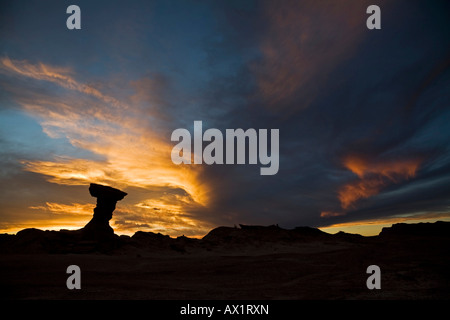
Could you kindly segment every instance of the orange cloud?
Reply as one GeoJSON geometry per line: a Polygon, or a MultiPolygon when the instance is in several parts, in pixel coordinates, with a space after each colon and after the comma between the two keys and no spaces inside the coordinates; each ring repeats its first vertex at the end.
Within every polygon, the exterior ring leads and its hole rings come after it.
{"type": "MultiPolygon", "coordinates": [[[[165,134],[152,127],[152,114],[143,114],[143,108],[127,104],[102,92],[93,86],[84,84],[76,79],[76,74],[70,69],[50,66],[41,63],[33,64],[2,57],[0,61],[0,72],[15,76],[24,77],[38,81],[48,81],[66,89],[66,92],[50,95],[29,93],[18,96],[16,101],[22,105],[24,110],[31,114],[38,120],[46,134],[52,138],[65,138],[75,147],[89,151],[96,155],[95,159],[83,159],[53,154],[53,159],[44,161],[30,160],[22,161],[25,170],[45,175],[49,182],[66,185],[87,185],[91,183],[102,183],[124,189],[128,187],[153,188],[167,188],[167,190],[184,190],[188,196],[174,208],[169,209],[166,202],[165,214],[172,215],[179,211],[201,209],[209,205],[210,195],[210,186],[200,182],[201,166],[178,166],[173,164],[170,155],[173,146],[165,134]]],[[[177,229],[176,223],[200,226],[200,222],[193,217],[172,220],[172,230],[177,229]]],[[[160,98],[150,99],[147,95],[141,99],[136,95],[131,99],[121,99],[129,103],[147,101],[151,103],[160,103],[160,98]]],[[[47,204],[46,210],[55,211],[57,207],[47,204]]],[[[148,106],[160,110],[163,106],[148,106]]],[[[170,218],[164,226],[169,227],[170,218]]],[[[71,208],[59,207],[70,211],[71,208]]],[[[146,83],[147,87],[154,83],[146,83]]]]}
{"type": "Polygon", "coordinates": [[[322,211],[320,215],[320,217],[331,217],[344,215],[346,214],[342,212],[326,211],[322,211]]]}
{"type": "Polygon", "coordinates": [[[159,232],[176,236],[186,235],[196,237],[202,237],[213,228],[213,225],[207,222],[196,219],[189,214],[189,208],[195,206],[188,195],[171,194],[167,193],[156,199],[155,198],[145,199],[133,205],[121,205],[117,213],[117,217],[114,222],[113,227],[117,232],[126,233],[134,232],[139,230],[144,231],[159,232]]]}
{"type": "Polygon", "coordinates": [[[353,182],[343,186],[338,192],[338,197],[340,201],[342,209],[347,209],[360,199],[368,198],[374,195],[378,194],[385,184],[381,178],[377,177],[373,177],[369,178],[365,178],[359,181],[353,182]]]}
{"type": "Polygon", "coordinates": [[[343,164],[345,167],[351,171],[356,174],[361,178],[365,175],[364,174],[368,168],[368,161],[367,161],[361,157],[353,156],[349,156],[344,159],[343,164]]]}
{"type": "Polygon", "coordinates": [[[45,206],[33,206],[29,207],[29,209],[50,211],[53,214],[62,214],[67,216],[71,214],[76,215],[83,215],[92,216],[95,204],[87,204],[73,203],[69,205],[51,202],[46,202],[45,206]]]}
{"type": "Polygon", "coordinates": [[[362,178],[368,174],[372,173],[380,175],[386,177],[395,182],[397,178],[403,179],[404,178],[410,178],[414,176],[422,160],[416,158],[412,159],[407,159],[387,161],[377,162],[371,162],[359,156],[349,156],[344,159],[343,163],[345,167],[362,178]]]}
{"type": "Polygon", "coordinates": [[[361,179],[349,183],[340,188],[338,192],[338,197],[341,203],[342,209],[347,209],[353,206],[358,200],[368,198],[377,194],[385,187],[393,183],[398,183],[408,179],[414,177],[422,161],[418,158],[412,159],[393,160],[383,161],[371,161],[358,156],[349,156],[344,159],[343,163],[345,167],[357,175],[361,179]]]}

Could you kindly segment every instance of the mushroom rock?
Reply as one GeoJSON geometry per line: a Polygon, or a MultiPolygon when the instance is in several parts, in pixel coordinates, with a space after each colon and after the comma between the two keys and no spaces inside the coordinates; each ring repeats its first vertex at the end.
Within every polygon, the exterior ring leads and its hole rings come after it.
{"type": "Polygon", "coordinates": [[[107,186],[91,183],[89,189],[90,195],[97,198],[97,205],[94,209],[93,217],[87,225],[82,230],[85,237],[96,239],[98,240],[113,237],[115,233],[109,224],[109,221],[112,217],[114,209],[115,210],[117,201],[121,200],[128,194],[120,190],[107,186]]]}

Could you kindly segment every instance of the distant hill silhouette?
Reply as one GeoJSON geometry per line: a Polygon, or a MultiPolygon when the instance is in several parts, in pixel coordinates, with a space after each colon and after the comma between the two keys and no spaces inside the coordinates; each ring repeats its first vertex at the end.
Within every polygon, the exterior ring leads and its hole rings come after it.
{"type": "Polygon", "coordinates": [[[378,236],[369,237],[341,232],[330,234],[315,228],[307,227],[299,227],[292,229],[284,229],[277,226],[245,226],[240,228],[223,226],[213,229],[201,239],[195,239],[182,236],[175,238],[158,233],[138,231],[132,236],[119,236],[115,234],[104,239],[86,239],[80,230],[45,231],[32,228],[21,230],[16,235],[6,234],[0,235],[0,253],[92,253],[96,252],[105,253],[126,252],[126,250],[139,249],[150,251],[173,251],[182,253],[203,250],[207,251],[222,250],[232,251],[250,247],[261,248],[275,245],[292,246],[298,244],[316,242],[330,242],[373,243],[395,239],[402,242],[419,237],[443,237],[450,241],[450,222],[440,221],[433,223],[406,224],[400,223],[384,229],[378,236]]]}
{"type": "Polygon", "coordinates": [[[449,228],[450,222],[438,221],[434,223],[427,223],[409,224],[403,223],[393,224],[392,227],[383,228],[379,235],[382,237],[400,237],[423,236],[440,236],[449,237],[450,235],[449,228]]]}

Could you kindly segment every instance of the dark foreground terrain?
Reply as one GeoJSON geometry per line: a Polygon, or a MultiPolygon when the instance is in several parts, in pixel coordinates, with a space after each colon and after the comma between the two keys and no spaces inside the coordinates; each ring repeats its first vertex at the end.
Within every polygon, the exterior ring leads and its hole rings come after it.
{"type": "Polygon", "coordinates": [[[24,229],[16,235],[0,235],[0,283],[2,299],[241,299],[450,299],[450,222],[437,222],[426,224],[397,224],[385,229],[375,238],[342,233],[331,235],[314,228],[302,227],[291,230],[280,229],[276,226],[264,227],[243,226],[239,228],[221,227],[213,230],[202,239],[174,238],[152,233],[138,232],[131,237],[118,236],[105,240],[84,240],[74,231],[45,231],[34,229],[24,229]],[[81,290],[70,290],[65,286],[68,275],[65,271],[69,265],[78,265],[81,270],[81,290]],[[369,290],[365,283],[370,275],[365,272],[369,265],[378,265],[381,270],[381,290],[369,290]]]}

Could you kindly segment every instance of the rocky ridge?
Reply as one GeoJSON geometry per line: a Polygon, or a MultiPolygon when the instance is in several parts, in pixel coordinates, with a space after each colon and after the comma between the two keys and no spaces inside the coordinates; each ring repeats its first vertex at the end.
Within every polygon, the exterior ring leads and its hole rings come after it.
{"type": "Polygon", "coordinates": [[[73,253],[90,253],[123,254],[134,249],[138,249],[150,252],[169,252],[188,253],[198,251],[236,251],[246,248],[267,248],[275,246],[292,247],[296,245],[318,242],[364,244],[391,241],[402,242],[414,239],[419,240],[423,238],[438,237],[450,242],[450,222],[439,221],[434,223],[407,224],[403,223],[395,224],[391,227],[383,229],[378,236],[369,237],[341,232],[334,234],[330,234],[315,228],[307,227],[299,227],[292,229],[284,229],[277,226],[263,226],[219,227],[212,230],[201,239],[190,238],[183,236],[175,238],[158,233],[138,231],[132,236],[118,235],[114,234],[105,238],[86,238],[82,230],[75,230],[45,231],[32,228],[19,231],[16,235],[6,234],[0,234],[0,253],[48,253],[52,254],[73,253]]]}

